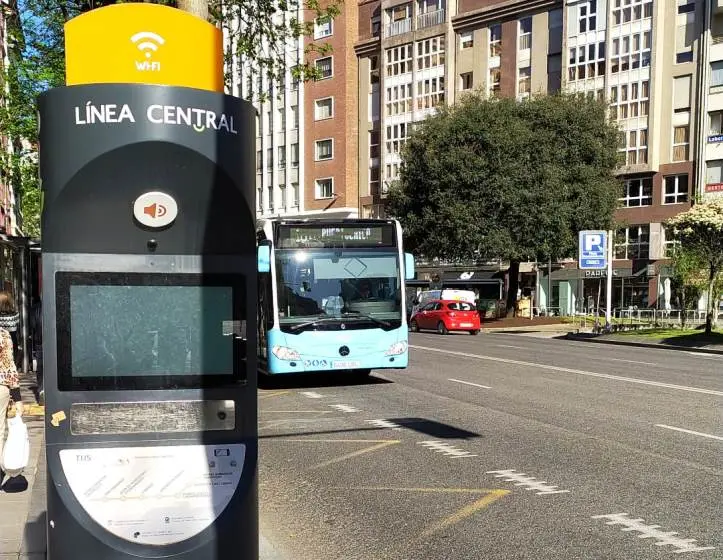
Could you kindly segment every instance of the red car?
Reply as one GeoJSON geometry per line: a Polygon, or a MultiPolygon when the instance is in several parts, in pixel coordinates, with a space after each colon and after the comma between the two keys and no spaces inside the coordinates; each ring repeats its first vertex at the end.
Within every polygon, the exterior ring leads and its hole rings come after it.
{"type": "Polygon", "coordinates": [[[447,334],[451,331],[466,331],[473,335],[477,335],[481,329],[479,313],[473,304],[463,301],[431,300],[412,316],[410,322],[410,328],[414,333],[424,329],[435,330],[440,334],[447,334]]]}

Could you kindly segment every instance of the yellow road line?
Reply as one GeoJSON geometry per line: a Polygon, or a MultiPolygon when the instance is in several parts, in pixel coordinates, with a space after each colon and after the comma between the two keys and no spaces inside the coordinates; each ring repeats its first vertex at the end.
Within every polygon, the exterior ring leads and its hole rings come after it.
{"type": "Polygon", "coordinates": [[[428,528],[417,537],[416,540],[424,539],[441,530],[452,526],[466,519],[512,492],[508,490],[479,488],[441,488],[407,487],[339,487],[336,489],[353,490],[379,491],[392,492],[390,491],[417,493],[444,494],[485,494],[483,497],[465,506],[436,524],[428,528]]]}
{"type": "Polygon", "coordinates": [[[278,391],[276,392],[266,393],[258,395],[258,399],[261,400],[267,399],[273,397],[279,396],[290,393],[290,391],[278,391]]]}
{"type": "Polygon", "coordinates": [[[364,454],[376,451],[392,445],[401,443],[401,440],[390,440],[377,443],[369,447],[350,453],[341,456],[318,464],[309,468],[309,470],[314,470],[342,462],[346,460],[354,458],[364,454]]]}
{"type": "Polygon", "coordinates": [[[482,498],[462,508],[450,516],[446,518],[437,524],[430,527],[420,534],[419,538],[426,538],[440,530],[445,529],[462,521],[473,515],[505,496],[511,493],[509,490],[491,490],[482,498]]]}

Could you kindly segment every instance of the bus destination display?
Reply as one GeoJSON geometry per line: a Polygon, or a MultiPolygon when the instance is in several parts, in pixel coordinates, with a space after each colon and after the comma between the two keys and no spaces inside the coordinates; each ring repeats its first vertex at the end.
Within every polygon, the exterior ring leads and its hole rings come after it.
{"type": "Polygon", "coordinates": [[[336,246],[357,247],[367,247],[394,246],[394,229],[392,225],[382,224],[370,226],[327,225],[321,226],[294,226],[284,225],[279,228],[279,248],[336,246]]]}

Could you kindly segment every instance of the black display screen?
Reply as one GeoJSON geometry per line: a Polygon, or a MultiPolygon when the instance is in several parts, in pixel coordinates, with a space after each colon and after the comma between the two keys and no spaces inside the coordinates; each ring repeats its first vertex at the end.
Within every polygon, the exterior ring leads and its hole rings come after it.
{"type": "Polygon", "coordinates": [[[285,248],[356,247],[360,248],[379,247],[395,247],[395,230],[393,224],[333,224],[311,225],[281,224],[278,229],[277,240],[277,248],[285,248]]]}
{"type": "Polygon", "coordinates": [[[158,274],[60,273],[56,275],[57,295],[58,375],[60,390],[156,389],[182,387],[201,387],[245,378],[246,333],[245,291],[243,277],[228,275],[158,274]]]}

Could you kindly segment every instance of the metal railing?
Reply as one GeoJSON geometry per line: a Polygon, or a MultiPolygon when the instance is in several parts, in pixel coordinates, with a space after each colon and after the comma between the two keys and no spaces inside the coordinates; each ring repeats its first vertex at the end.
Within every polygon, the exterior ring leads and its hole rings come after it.
{"type": "Polygon", "coordinates": [[[406,33],[411,31],[412,27],[412,18],[407,18],[392,23],[386,26],[386,37],[390,37],[401,34],[406,33]]]}
{"type": "Polygon", "coordinates": [[[434,11],[418,15],[417,18],[417,29],[422,29],[424,28],[442,24],[445,20],[445,10],[443,9],[434,11]]]}
{"type": "MultiPolygon", "coordinates": [[[[696,328],[706,324],[706,312],[702,310],[682,310],[674,309],[666,310],[631,307],[613,309],[611,320],[611,331],[641,330],[655,328],[696,328]]],[[[605,328],[605,309],[586,308],[575,312],[571,317],[571,325],[575,328],[586,330],[590,329],[594,332],[603,332],[605,328]]],[[[723,322],[723,311],[719,311],[717,315],[717,323],[723,322]]]]}
{"type": "Polygon", "coordinates": [[[531,48],[531,44],[532,34],[530,33],[526,33],[528,34],[524,34],[519,37],[519,49],[522,50],[529,49],[531,48]]]}

